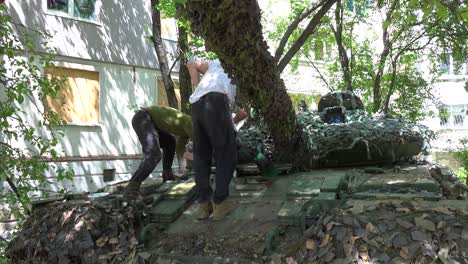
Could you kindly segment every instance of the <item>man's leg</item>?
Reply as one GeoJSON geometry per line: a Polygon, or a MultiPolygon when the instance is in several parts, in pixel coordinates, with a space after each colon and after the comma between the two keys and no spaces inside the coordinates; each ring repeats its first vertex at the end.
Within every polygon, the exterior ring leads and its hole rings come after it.
{"type": "Polygon", "coordinates": [[[175,153],[176,144],[176,140],[174,136],[158,129],[157,128],[158,132],[160,141],[160,145],[163,150],[163,171],[162,178],[163,176],[163,181],[174,180],[175,180],[175,178],[172,171],[172,164],[174,159],[175,153]]]}
{"type": "Polygon", "coordinates": [[[211,93],[206,96],[206,104],[207,106],[205,114],[204,123],[214,150],[214,154],[216,165],[216,186],[214,194],[213,201],[216,205],[221,203],[229,196],[229,187],[230,181],[234,172],[237,160],[237,149],[235,135],[235,131],[226,95],[218,93],[211,93]]]}
{"type": "Polygon", "coordinates": [[[135,131],[142,146],[143,155],[143,159],[135,172],[131,178],[128,186],[126,191],[138,191],[141,184],[149,175],[154,169],[157,165],[161,159],[161,154],[159,142],[159,137],[158,133],[155,128],[150,115],[147,111],[143,110],[139,110],[135,115],[132,120],[132,124],[134,131],[135,131]]]}
{"type": "Polygon", "coordinates": [[[204,126],[207,132],[209,139],[213,146],[216,165],[216,185],[213,199],[214,207],[212,218],[215,222],[221,220],[234,209],[234,204],[230,201],[225,199],[229,196],[229,184],[235,168],[237,157],[237,150],[235,142],[235,134],[234,125],[231,116],[227,96],[219,93],[210,93],[205,96],[206,101],[205,106],[204,126]]]}
{"type": "Polygon", "coordinates": [[[213,210],[211,201],[212,197],[212,189],[210,183],[210,178],[212,155],[212,146],[206,134],[206,132],[203,126],[204,111],[203,107],[203,98],[192,105],[192,122],[193,144],[193,168],[195,175],[195,179],[197,192],[198,206],[194,213],[194,217],[198,219],[207,219],[213,210]]]}
{"type": "Polygon", "coordinates": [[[206,134],[206,132],[203,126],[204,111],[203,98],[192,105],[192,122],[193,144],[193,166],[198,195],[199,202],[211,201],[212,195],[212,189],[210,183],[210,178],[212,155],[212,146],[206,134]]]}

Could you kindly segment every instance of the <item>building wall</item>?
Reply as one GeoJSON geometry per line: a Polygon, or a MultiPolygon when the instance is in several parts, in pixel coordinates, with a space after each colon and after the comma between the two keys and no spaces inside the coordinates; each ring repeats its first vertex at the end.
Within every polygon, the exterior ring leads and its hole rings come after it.
{"type": "MultiPolygon", "coordinates": [[[[66,166],[72,168],[75,173],[74,181],[65,181],[63,186],[70,187],[74,191],[94,191],[105,184],[102,177],[104,169],[115,169],[116,179],[112,182],[126,180],[137,167],[141,158],[141,148],[138,139],[131,126],[131,122],[135,109],[145,106],[158,104],[158,70],[138,67],[67,58],[57,57],[56,65],[65,68],[99,72],[99,84],[100,88],[99,101],[99,122],[90,124],[82,123],[70,123],[57,129],[65,135],[59,138],[59,144],[64,152],[58,154],[63,162],[53,164],[59,166],[66,166]]],[[[32,124],[41,119],[40,115],[32,103],[28,103],[23,118],[32,124]]],[[[46,174],[49,180],[55,183],[55,175],[53,169],[46,174]]],[[[162,169],[160,164],[155,170],[153,176],[157,176],[162,169]]],[[[48,133],[45,128],[37,128],[45,137],[48,133]]],[[[14,142],[15,145],[27,147],[27,142],[14,142]]],[[[57,186],[51,185],[51,189],[57,189],[57,186]]]]}
{"type": "MultiPolygon", "coordinates": [[[[105,184],[128,179],[138,166],[141,159],[141,147],[130,123],[135,110],[143,106],[158,104],[158,79],[161,75],[153,45],[146,37],[145,26],[151,24],[150,1],[145,1],[140,4],[136,4],[130,1],[113,1],[97,0],[97,21],[87,21],[48,11],[46,0],[26,0],[24,1],[7,1],[7,7],[16,25],[14,30],[21,35],[25,27],[47,31],[51,36],[49,45],[56,50],[55,65],[72,70],[85,70],[99,73],[99,122],[91,124],[73,122],[59,128],[65,135],[58,140],[64,152],[59,154],[63,162],[52,164],[56,166],[67,166],[73,169],[75,173],[73,180],[51,185],[50,189],[57,189],[61,186],[67,187],[72,191],[94,191],[105,184]],[[103,174],[104,169],[115,169],[115,180],[104,183],[103,174]]],[[[40,119],[33,105],[27,105],[25,118],[32,123],[40,119]]],[[[174,40],[165,40],[169,60],[176,49],[174,40]]],[[[165,38],[173,39],[175,27],[166,23],[164,27],[165,38]]],[[[46,175],[51,182],[56,183],[55,174],[52,169],[46,175]]],[[[156,177],[162,169],[161,163],[152,174],[156,177]]],[[[16,145],[27,147],[26,142],[15,142],[16,145]]],[[[47,135],[47,131],[42,127],[43,136],[47,135]]]]}
{"type": "MultiPolygon", "coordinates": [[[[57,54],[64,56],[96,61],[113,63],[150,68],[158,68],[157,57],[153,45],[147,38],[149,32],[144,28],[151,25],[150,1],[143,1],[136,4],[131,1],[115,1],[97,0],[96,9],[96,21],[86,21],[53,12],[47,9],[47,0],[24,0],[20,1],[7,1],[8,10],[15,22],[32,29],[39,29],[47,31],[51,36],[50,45],[57,49],[57,54]]],[[[171,54],[175,54],[176,47],[170,41],[166,41],[166,48],[171,54]]]]}

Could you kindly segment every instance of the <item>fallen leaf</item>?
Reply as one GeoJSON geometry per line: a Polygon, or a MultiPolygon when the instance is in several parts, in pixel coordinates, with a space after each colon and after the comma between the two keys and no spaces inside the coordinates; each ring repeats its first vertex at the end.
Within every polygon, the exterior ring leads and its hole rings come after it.
{"type": "Polygon", "coordinates": [[[421,253],[425,256],[434,256],[436,254],[434,250],[434,248],[431,244],[426,241],[424,241],[421,246],[421,253]]]}
{"type": "Polygon", "coordinates": [[[461,237],[463,240],[468,240],[468,229],[464,229],[462,232],[461,237]]]}
{"type": "Polygon", "coordinates": [[[404,220],[400,219],[396,219],[396,222],[400,225],[405,228],[410,228],[414,226],[413,224],[404,220]]]}
{"type": "Polygon", "coordinates": [[[406,260],[409,260],[411,257],[409,253],[409,248],[407,247],[403,247],[400,249],[400,253],[399,253],[402,258],[406,260]]]}
{"type": "Polygon", "coordinates": [[[316,250],[317,246],[317,244],[314,240],[310,239],[307,239],[306,244],[306,248],[312,250],[316,250]]]}
{"type": "Polygon", "coordinates": [[[328,234],[326,234],[325,237],[320,244],[319,247],[324,247],[330,242],[331,238],[332,237],[328,234]]]}
{"type": "Polygon", "coordinates": [[[112,244],[118,244],[118,238],[113,238],[109,239],[109,242],[107,243],[112,244]]]}
{"type": "Polygon", "coordinates": [[[366,226],[366,230],[374,234],[379,234],[380,232],[373,224],[369,222],[366,226]]]}
{"type": "Polygon", "coordinates": [[[344,215],[346,216],[343,216],[343,222],[344,224],[352,226],[353,224],[353,217],[348,215],[344,215]]]}
{"type": "Polygon", "coordinates": [[[366,246],[364,245],[360,245],[359,248],[359,255],[363,260],[367,260],[368,258],[368,250],[366,246]]]}
{"type": "Polygon", "coordinates": [[[359,229],[355,229],[354,232],[356,236],[362,238],[367,236],[368,232],[367,230],[362,228],[357,228],[359,229]]]}
{"type": "Polygon", "coordinates": [[[103,237],[99,238],[96,242],[96,246],[99,247],[103,247],[106,243],[108,241],[108,237],[103,237]]]}
{"type": "Polygon", "coordinates": [[[356,204],[351,210],[352,213],[355,214],[360,214],[364,212],[364,206],[361,204],[356,204]]]}
{"type": "Polygon", "coordinates": [[[340,226],[343,224],[336,222],[333,221],[329,222],[326,226],[327,230],[331,230],[334,226],[340,226]]]}
{"type": "Polygon", "coordinates": [[[417,230],[413,230],[415,231],[411,231],[411,236],[412,240],[417,241],[426,241],[430,239],[430,238],[425,232],[417,230]]]}
{"type": "Polygon", "coordinates": [[[400,247],[405,246],[409,244],[409,242],[407,238],[401,235],[396,236],[393,240],[392,243],[395,248],[402,248],[400,247]]]}
{"type": "Polygon", "coordinates": [[[378,254],[375,258],[375,260],[378,260],[382,262],[380,263],[386,263],[390,260],[390,256],[389,256],[385,253],[380,253],[382,254],[378,254]]]}
{"type": "Polygon", "coordinates": [[[443,221],[440,221],[437,225],[437,229],[441,229],[447,226],[447,223],[446,222],[442,220],[443,221]]]}
{"type": "Polygon", "coordinates": [[[145,260],[147,260],[150,256],[151,258],[151,254],[147,252],[141,252],[137,254],[139,255],[139,256],[145,260]]]}
{"type": "Polygon", "coordinates": [[[451,215],[452,213],[448,208],[442,207],[437,207],[432,209],[433,211],[447,215],[451,215]]]}
{"type": "Polygon", "coordinates": [[[424,217],[417,218],[419,217],[415,217],[415,222],[416,226],[422,227],[422,228],[427,230],[430,231],[434,232],[436,230],[435,225],[432,221],[422,218],[424,217]]]}
{"type": "Polygon", "coordinates": [[[335,239],[339,241],[343,239],[346,235],[348,231],[348,229],[342,226],[338,226],[334,229],[335,233],[335,239]]]}
{"type": "Polygon", "coordinates": [[[328,263],[334,259],[335,255],[334,253],[330,252],[328,252],[323,258],[323,260],[327,263],[328,263]]]}

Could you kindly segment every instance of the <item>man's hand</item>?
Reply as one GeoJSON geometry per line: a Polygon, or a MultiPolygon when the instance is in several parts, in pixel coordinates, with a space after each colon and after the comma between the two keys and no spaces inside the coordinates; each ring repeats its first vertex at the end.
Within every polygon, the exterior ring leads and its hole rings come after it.
{"type": "Polygon", "coordinates": [[[233,119],[234,123],[236,124],[243,120],[248,116],[247,112],[242,109],[240,110],[236,113],[236,114],[233,119]]]}
{"type": "Polygon", "coordinates": [[[186,161],[183,157],[179,156],[177,157],[178,163],[178,170],[176,174],[176,176],[180,179],[184,180],[188,177],[186,175],[187,171],[186,165],[187,167],[186,161]]]}
{"type": "Polygon", "coordinates": [[[193,154],[190,152],[184,152],[183,157],[184,159],[189,160],[193,160],[193,154]]]}

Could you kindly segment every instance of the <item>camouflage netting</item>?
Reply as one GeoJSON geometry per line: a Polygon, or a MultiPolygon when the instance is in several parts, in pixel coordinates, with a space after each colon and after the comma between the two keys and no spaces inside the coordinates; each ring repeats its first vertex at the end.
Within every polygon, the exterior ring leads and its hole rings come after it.
{"type": "Polygon", "coordinates": [[[347,110],[362,110],[364,109],[362,101],[357,96],[352,93],[348,91],[336,91],[332,92],[321,98],[318,104],[318,111],[323,112],[327,108],[337,106],[339,105],[344,107],[347,110]]]}
{"type": "MultiPolygon", "coordinates": [[[[401,158],[409,158],[421,152],[427,145],[425,141],[429,139],[431,133],[425,126],[419,125],[403,120],[379,116],[370,116],[361,110],[355,110],[346,112],[346,123],[328,124],[322,121],[322,117],[320,113],[314,112],[301,112],[297,114],[298,123],[304,128],[304,133],[307,139],[307,149],[309,149],[310,163],[323,159],[341,159],[340,153],[351,154],[345,151],[356,149],[364,155],[360,159],[372,161],[381,160],[386,160],[395,161],[401,158]]],[[[270,136],[267,129],[261,123],[243,128],[239,132],[242,144],[240,156],[248,157],[244,160],[250,160],[257,152],[259,146],[270,149],[275,152],[274,142],[270,136]]]]}
{"type": "Polygon", "coordinates": [[[97,203],[84,200],[72,200],[68,201],[48,203],[34,210],[32,214],[25,223],[23,229],[9,245],[8,254],[14,263],[129,263],[131,258],[135,257],[136,247],[138,243],[135,229],[138,225],[139,213],[133,206],[127,206],[117,210],[112,204],[112,200],[108,200],[109,204],[97,203]]]}
{"type": "Polygon", "coordinates": [[[423,208],[416,202],[383,202],[379,203],[357,206],[347,209],[335,209],[322,216],[316,225],[305,231],[306,240],[298,251],[291,253],[289,260],[298,263],[426,263],[468,263],[468,211],[460,209],[450,210],[444,207],[423,208]]]}

